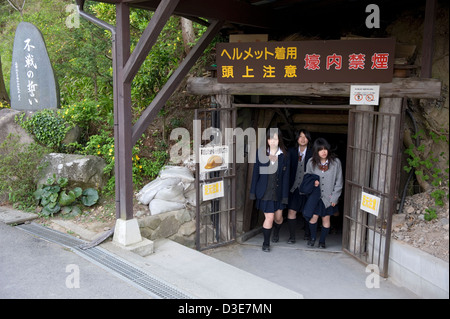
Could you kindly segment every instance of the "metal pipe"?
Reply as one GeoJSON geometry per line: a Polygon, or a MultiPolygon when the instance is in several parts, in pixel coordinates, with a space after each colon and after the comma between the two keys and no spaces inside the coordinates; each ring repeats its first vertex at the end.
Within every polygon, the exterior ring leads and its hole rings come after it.
{"type": "MultiPolygon", "coordinates": [[[[115,26],[111,25],[84,11],[84,0],[77,0],[77,4],[78,14],[86,20],[102,28],[111,32],[111,39],[112,53],[113,59],[115,59],[116,53],[116,30],[115,26]]],[[[118,182],[119,174],[117,162],[116,163],[115,168],[116,184],[115,182],[116,205],[116,219],[120,218],[120,202],[118,194],[120,193],[119,184],[118,182]]],[[[118,141],[118,124],[117,107],[116,102],[114,97],[114,135],[115,141],[118,141]]],[[[113,86],[114,96],[117,96],[117,72],[113,72],[113,86]]],[[[115,147],[115,158],[118,159],[118,149],[119,148],[115,147]]]]}
{"type": "MultiPolygon", "coordinates": [[[[406,194],[407,188],[409,183],[415,172],[413,168],[412,168],[409,174],[405,185],[403,190],[402,197],[398,212],[399,214],[402,213],[404,205],[406,194]]],[[[414,128],[414,132],[416,136],[415,143],[416,148],[420,144],[420,140],[417,134],[418,130],[417,123],[411,111],[407,108],[406,107],[406,112],[412,121],[414,128]]]]}
{"type": "Polygon", "coordinates": [[[115,27],[89,14],[84,11],[84,1],[77,1],[77,6],[79,15],[82,17],[88,21],[89,21],[95,24],[100,27],[109,31],[112,33],[113,41],[115,41],[116,29],[115,27]]]}

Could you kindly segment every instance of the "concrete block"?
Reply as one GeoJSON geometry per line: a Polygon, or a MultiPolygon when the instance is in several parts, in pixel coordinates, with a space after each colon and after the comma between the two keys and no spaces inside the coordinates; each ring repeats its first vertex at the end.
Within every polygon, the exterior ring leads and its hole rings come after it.
{"type": "Polygon", "coordinates": [[[146,239],[141,237],[140,230],[137,219],[134,218],[130,220],[117,219],[116,221],[114,234],[113,239],[113,243],[121,248],[131,251],[140,255],[141,256],[146,256],[152,253],[154,249],[153,245],[153,241],[146,239]]]}

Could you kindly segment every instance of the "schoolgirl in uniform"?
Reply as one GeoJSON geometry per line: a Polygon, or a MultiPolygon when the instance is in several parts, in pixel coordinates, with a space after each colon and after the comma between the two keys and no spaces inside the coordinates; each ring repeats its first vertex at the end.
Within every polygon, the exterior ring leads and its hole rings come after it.
{"type": "Polygon", "coordinates": [[[308,242],[308,246],[314,246],[316,238],[317,228],[317,224],[319,216],[322,218],[322,226],[319,244],[319,248],[326,248],[325,241],[330,228],[330,216],[337,212],[338,207],[337,204],[343,188],[343,178],[341,162],[331,150],[330,145],[324,138],[319,138],[314,141],[312,158],[308,162],[306,168],[306,174],[314,174],[318,176],[319,180],[314,180],[314,187],[320,187],[320,199],[314,207],[311,212],[307,212],[305,207],[304,215],[312,216],[309,222],[311,238],[308,242]]]}
{"type": "Polygon", "coordinates": [[[266,144],[264,149],[258,150],[254,167],[250,192],[250,199],[256,200],[256,207],[264,213],[265,219],[263,223],[263,230],[264,240],[262,249],[265,253],[270,251],[270,237],[273,226],[274,228],[274,235],[278,237],[278,232],[283,221],[283,217],[282,213],[288,202],[289,186],[289,158],[284,145],[281,131],[277,128],[269,128],[266,133],[266,144]]]}
{"type": "MultiPolygon", "coordinates": [[[[287,218],[288,220],[289,235],[288,244],[295,244],[295,230],[297,222],[297,212],[302,212],[306,199],[306,195],[300,192],[300,186],[303,180],[306,168],[306,164],[312,155],[312,150],[310,146],[311,137],[310,132],[304,129],[300,129],[296,134],[297,145],[289,149],[290,171],[289,193],[288,214],[287,218]]],[[[309,224],[305,220],[305,239],[310,239],[309,224]]]]}

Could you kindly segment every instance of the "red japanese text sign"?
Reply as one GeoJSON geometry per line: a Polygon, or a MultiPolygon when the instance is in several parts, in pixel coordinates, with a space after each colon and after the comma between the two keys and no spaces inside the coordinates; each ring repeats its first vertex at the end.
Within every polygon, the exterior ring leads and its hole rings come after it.
{"type": "Polygon", "coordinates": [[[391,82],[393,74],[394,62],[395,39],[388,38],[384,39],[333,40],[323,41],[269,42],[235,43],[217,43],[216,52],[218,82],[227,83],[235,82],[276,83],[319,82],[342,82],[365,83],[391,82]]]}

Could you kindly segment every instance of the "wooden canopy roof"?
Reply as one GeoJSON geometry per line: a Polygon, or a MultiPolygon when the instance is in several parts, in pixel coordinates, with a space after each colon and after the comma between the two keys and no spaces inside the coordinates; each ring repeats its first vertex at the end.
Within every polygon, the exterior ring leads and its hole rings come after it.
{"type": "MultiPolygon", "coordinates": [[[[224,21],[229,25],[239,26],[241,29],[250,30],[254,32],[266,32],[270,30],[277,32],[293,33],[306,30],[315,34],[326,31],[333,34],[333,29],[348,26],[359,26],[362,32],[369,31],[365,26],[365,20],[369,14],[365,12],[367,5],[374,2],[370,0],[180,0],[173,13],[204,24],[209,20],[217,20],[224,21]]],[[[403,9],[417,5],[425,5],[425,0],[400,0],[396,1],[380,0],[375,3],[379,6],[382,17],[382,23],[388,23],[403,9]]],[[[131,8],[138,8],[155,11],[162,0],[94,0],[94,1],[114,4],[125,3],[131,8]]],[[[83,0],[77,0],[78,3],[83,3],[83,0]]]]}

